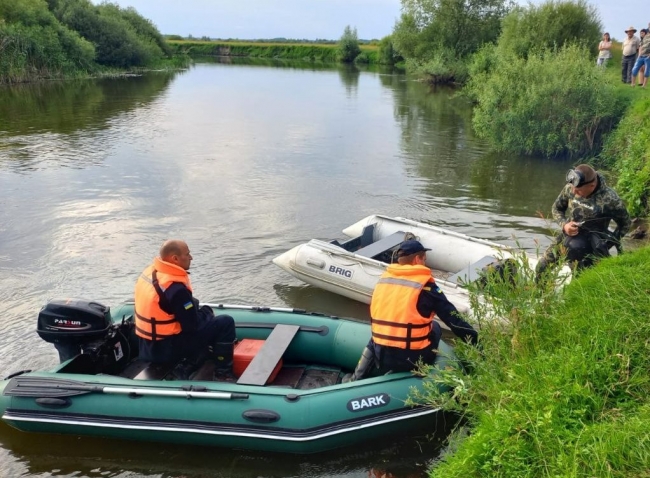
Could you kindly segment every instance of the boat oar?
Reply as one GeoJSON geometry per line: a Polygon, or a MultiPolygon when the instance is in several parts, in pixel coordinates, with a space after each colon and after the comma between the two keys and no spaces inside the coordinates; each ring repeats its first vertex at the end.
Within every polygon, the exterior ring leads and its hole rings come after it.
{"type": "Polygon", "coordinates": [[[192,398],[223,399],[227,400],[238,399],[248,399],[249,395],[244,393],[228,392],[213,392],[202,386],[187,385],[178,390],[161,388],[155,389],[151,388],[93,385],[77,381],[57,378],[20,376],[12,378],[5,388],[3,394],[8,396],[25,397],[47,397],[52,398],[67,397],[92,393],[115,394],[138,396],[158,396],[192,398]]]}

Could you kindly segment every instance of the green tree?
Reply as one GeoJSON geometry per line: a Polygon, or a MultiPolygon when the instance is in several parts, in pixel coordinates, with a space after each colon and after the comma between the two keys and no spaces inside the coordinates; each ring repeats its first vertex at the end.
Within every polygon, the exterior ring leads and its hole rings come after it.
{"type": "Polygon", "coordinates": [[[338,43],[338,55],[341,62],[352,63],[361,52],[357,35],[357,30],[352,28],[349,25],[345,27],[344,32],[338,43]]]}
{"type": "Polygon", "coordinates": [[[560,47],[570,44],[577,44],[589,48],[595,52],[601,35],[602,29],[597,10],[593,5],[587,4],[585,0],[564,0],[556,1],[552,0],[539,5],[530,5],[513,9],[503,20],[501,35],[498,42],[500,54],[512,53],[518,56],[526,57],[529,51],[560,47]]]}
{"type": "Polygon", "coordinates": [[[392,35],[394,44],[399,53],[406,59],[416,63],[424,63],[442,55],[446,59],[463,58],[478,50],[481,45],[496,41],[500,32],[501,20],[511,7],[511,0],[402,0],[402,15],[396,24],[392,35]]]}

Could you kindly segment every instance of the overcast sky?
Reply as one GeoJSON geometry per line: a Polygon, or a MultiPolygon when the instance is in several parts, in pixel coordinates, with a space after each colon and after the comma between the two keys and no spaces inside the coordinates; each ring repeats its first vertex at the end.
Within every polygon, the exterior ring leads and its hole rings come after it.
{"type": "MultiPolygon", "coordinates": [[[[346,25],[356,26],[359,38],[365,39],[380,38],[390,33],[400,13],[401,0],[109,0],[124,7],[132,6],[141,14],[154,22],[162,33],[171,34],[247,39],[280,37],[300,39],[339,39],[346,25]]],[[[650,8],[641,0],[592,0],[589,2],[597,7],[604,27],[614,37],[620,39],[624,36],[624,30],[631,25],[638,29],[647,28],[650,17],[650,8]]],[[[519,0],[522,5],[528,2],[519,0]]],[[[101,0],[92,0],[97,4],[101,0]]]]}

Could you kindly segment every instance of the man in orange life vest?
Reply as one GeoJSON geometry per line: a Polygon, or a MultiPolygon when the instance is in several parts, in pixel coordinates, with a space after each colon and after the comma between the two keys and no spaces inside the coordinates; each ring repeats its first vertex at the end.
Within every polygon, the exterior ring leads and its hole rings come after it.
{"type": "Polygon", "coordinates": [[[199,307],[199,301],[193,297],[188,271],[192,260],[188,245],[182,240],[167,240],[160,249],[159,256],[154,259],[153,264],[147,267],[137,280],[135,288],[135,320],[136,334],[139,338],[139,354],[141,359],[157,363],[177,362],[184,358],[194,358],[211,347],[216,362],[215,375],[228,375],[232,372],[233,348],[235,337],[234,319],[227,315],[214,316],[212,309],[207,306],[199,307]]]}
{"type": "Polygon", "coordinates": [[[442,332],[439,323],[433,319],[436,315],[448,326],[455,335],[472,344],[477,344],[478,333],[468,323],[463,320],[454,305],[450,303],[433,279],[431,271],[425,264],[427,250],[419,241],[413,240],[404,241],[398,251],[398,264],[391,264],[381,277],[374,291],[371,302],[371,325],[372,337],[351,379],[355,380],[364,377],[374,363],[379,369],[379,373],[398,372],[412,370],[419,359],[426,363],[433,363],[442,332]]]}

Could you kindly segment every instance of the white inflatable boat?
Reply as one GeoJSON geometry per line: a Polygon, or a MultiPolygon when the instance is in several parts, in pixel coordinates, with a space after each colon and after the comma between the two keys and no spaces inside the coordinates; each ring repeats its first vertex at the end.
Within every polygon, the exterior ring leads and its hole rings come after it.
{"type": "MultiPolygon", "coordinates": [[[[504,245],[472,237],[446,229],[399,217],[371,215],[346,228],[342,232],[350,238],[342,242],[335,240],[328,242],[316,239],[299,245],[272,260],[275,264],[306,283],[361,302],[369,303],[376,283],[392,259],[400,244],[406,239],[417,239],[427,248],[432,249],[427,254],[427,264],[432,270],[437,283],[448,298],[460,312],[470,313],[469,294],[465,286],[479,277],[481,272],[491,265],[496,265],[513,256],[511,248],[504,245]]],[[[563,274],[567,281],[571,275],[568,266],[563,274]]],[[[527,258],[533,270],[538,260],[527,258]]]]}

